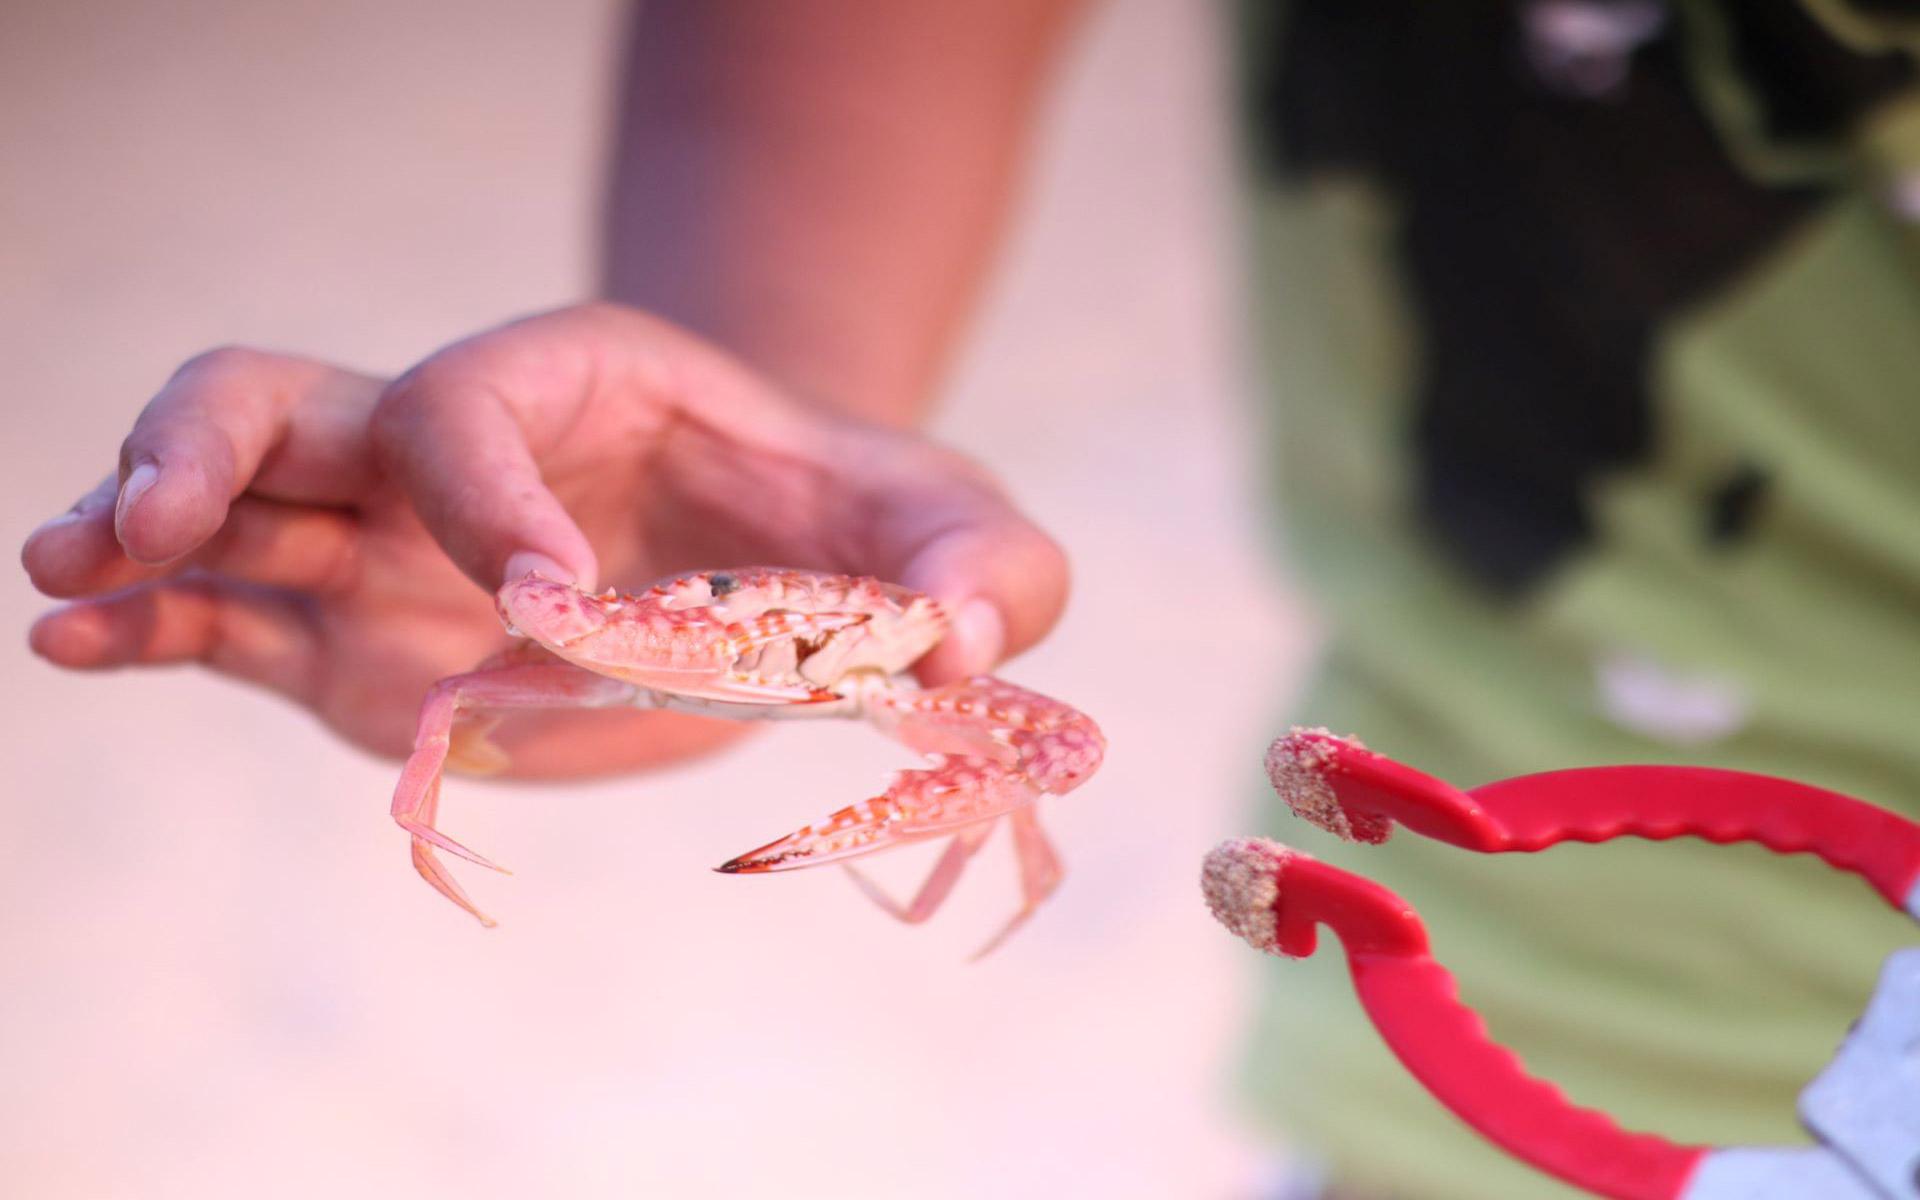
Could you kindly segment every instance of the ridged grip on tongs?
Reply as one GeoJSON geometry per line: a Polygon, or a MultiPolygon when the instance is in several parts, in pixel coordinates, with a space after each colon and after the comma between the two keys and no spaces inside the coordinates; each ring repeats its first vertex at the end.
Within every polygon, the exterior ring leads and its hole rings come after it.
{"type": "MultiPolygon", "coordinates": [[[[1426,931],[1410,906],[1382,886],[1271,842],[1242,838],[1210,854],[1204,882],[1216,915],[1262,950],[1296,956],[1312,953],[1317,923],[1331,926],[1345,945],[1357,993],[1384,1040],[1421,1083],[1466,1122],[1502,1148],[1550,1174],[1615,1200],[1666,1200],[1747,1193],[1689,1187],[1777,1165],[1836,1179],[1857,1176],[1829,1150],[1716,1150],[1623,1130],[1607,1114],[1573,1105],[1557,1087],[1529,1075],[1517,1055],[1491,1040],[1480,1017],[1460,1001],[1453,976],[1429,955],[1426,931]]],[[[1295,730],[1269,749],[1268,767],[1277,791],[1299,815],[1354,841],[1383,842],[1394,825],[1479,852],[1531,852],[1565,841],[1599,842],[1627,836],[1658,840],[1689,836],[1720,843],[1751,840],[1779,853],[1810,853],[1867,881],[1886,900],[1920,918],[1920,825],[1850,796],[1774,777],[1708,768],[1633,766],[1554,771],[1462,790],[1322,730],[1295,730]]],[[[1849,1155],[1841,1138],[1828,1136],[1809,1112],[1809,1125],[1849,1155]]]]}

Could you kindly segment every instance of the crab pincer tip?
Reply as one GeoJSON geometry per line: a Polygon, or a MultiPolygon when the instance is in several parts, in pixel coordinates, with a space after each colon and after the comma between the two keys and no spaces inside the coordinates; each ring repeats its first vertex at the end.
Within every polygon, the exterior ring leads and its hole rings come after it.
{"type": "Polygon", "coordinates": [[[1280,894],[1280,877],[1288,862],[1300,853],[1269,839],[1247,837],[1227,840],[1208,853],[1203,862],[1200,888],[1210,911],[1220,923],[1256,949],[1272,954],[1282,954],[1276,905],[1280,894]]]}
{"type": "Polygon", "coordinates": [[[767,873],[780,862],[781,858],[768,856],[763,849],[750,852],[734,857],[714,868],[714,872],[729,875],[767,873]]]}

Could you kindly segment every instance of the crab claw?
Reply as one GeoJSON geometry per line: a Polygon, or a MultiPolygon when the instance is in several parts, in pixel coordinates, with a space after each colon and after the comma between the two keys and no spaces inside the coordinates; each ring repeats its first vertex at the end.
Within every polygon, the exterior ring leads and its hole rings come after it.
{"type": "Polygon", "coordinates": [[[729,874],[758,874],[824,865],[959,831],[995,819],[1038,798],[1042,793],[1021,771],[989,758],[940,756],[930,769],[900,771],[886,793],[841,809],[819,821],[722,864],[717,870],[729,874]]]}
{"type": "Polygon", "coordinates": [[[937,756],[932,768],[900,771],[884,794],[843,808],[825,818],[722,864],[717,870],[729,874],[758,874],[824,865],[947,834],[990,821],[1037,798],[1043,793],[1020,770],[987,757],[937,756]]]}
{"type": "Polygon", "coordinates": [[[889,828],[899,820],[899,806],[885,795],[840,809],[829,817],[733,858],[715,869],[724,874],[757,874],[816,866],[863,855],[912,840],[889,828]]]}
{"type": "Polygon", "coordinates": [[[842,809],[787,836],[728,861],[718,869],[726,873],[757,873],[826,864],[945,834],[1002,816],[1049,794],[1062,795],[1090,776],[1100,763],[1106,745],[1097,727],[1083,714],[1062,703],[984,675],[933,690],[873,696],[871,718],[887,733],[931,757],[928,768],[901,771],[883,794],[842,809]]]}
{"type": "Polygon", "coordinates": [[[981,953],[988,952],[1037,908],[1061,880],[1061,867],[1034,815],[1033,803],[1043,796],[1064,794],[1092,775],[1102,759],[1105,742],[1094,722],[1067,705],[989,677],[979,677],[935,690],[874,696],[869,714],[885,731],[931,757],[928,768],[900,772],[884,794],[841,809],[826,818],[733,859],[717,868],[727,874],[760,874],[847,861],[900,845],[948,835],[954,840],[913,899],[901,905],[859,874],[853,875],[862,892],[898,919],[914,924],[929,918],[949,893],[969,859],[1001,816],[1010,816],[1021,869],[1024,903],[1016,915],[981,953]]]}

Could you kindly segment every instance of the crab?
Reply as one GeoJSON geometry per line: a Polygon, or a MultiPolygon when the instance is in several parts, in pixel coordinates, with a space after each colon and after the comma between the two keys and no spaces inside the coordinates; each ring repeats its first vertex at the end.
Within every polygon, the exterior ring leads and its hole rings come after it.
{"type": "Polygon", "coordinates": [[[535,573],[503,586],[496,599],[507,632],[523,639],[470,672],[440,680],[425,698],[413,748],[394,794],[391,816],[410,834],[413,864],[425,881],[484,925],[493,926],[440,861],[437,850],[498,871],[504,870],[435,827],[444,769],[489,773],[506,766],[506,754],[487,737],[504,712],[514,709],[625,706],[664,708],[730,719],[861,718],[929,759],[925,768],[900,771],[886,790],[720,865],[723,874],[756,874],[842,863],[865,895],[900,921],[916,924],[934,915],[1000,817],[1008,818],[1019,866],[1023,904],[980,953],[989,952],[1030,917],[1060,883],[1062,867],[1034,812],[1037,800],[1079,787],[1099,767],[1106,743],[1094,722],[1071,706],[986,675],[923,690],[903,673],[945,635],[948,619],[932,598],[876,579],[775,568],[744,568],[684,574],[636,594],[590,593],[535,573]],[[851,865],[849,860],[937,837],[950,841],[911,900],[897,901],[851,865]]]}

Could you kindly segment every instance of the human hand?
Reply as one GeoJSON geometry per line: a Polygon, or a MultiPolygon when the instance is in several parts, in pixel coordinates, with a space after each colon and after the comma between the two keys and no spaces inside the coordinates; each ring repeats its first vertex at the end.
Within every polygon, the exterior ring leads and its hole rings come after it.
{"type": "MultiPolygon", "coordinates": [[[[468,668],[507,641],[491,602],[496,587],[533,569],[583,585],[629,588],[691,569],[756,562],[878,576],[935,595],[954,613],[954,631],[919,667],[930,682],[982,671],[1040,638],[1057,618],[1067,589],[1064,557],[974,463],[917,435],[854,421],[794,399],[692,335],[630,309],[593,303],[520,321],[444,348],[392,382],[289,356],[229,348],[187,362],[144,409],[122,447],[118,473],[27,539],[22,561],[41,592],[75,601],[40,618],[29,639],[55,665],[85,670],[192,661],[293,698],[348,739],[386,755],[407,751],[420,698],[433,680],[468,668]]],[[[665,762],[705,750],[739,733],[740,725],[659,711],[517,715],[497,736],[521,775],[586,774],[665,762]]]]}

